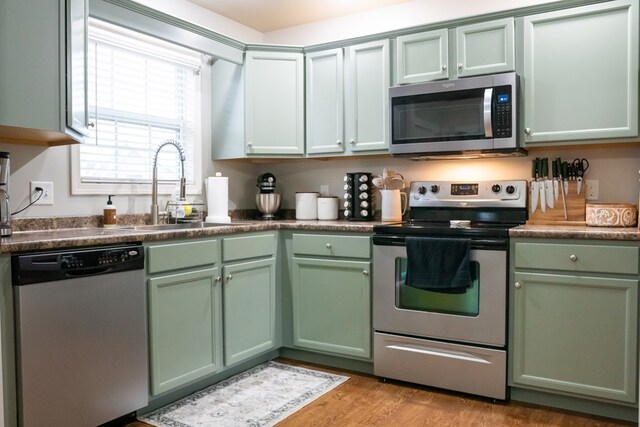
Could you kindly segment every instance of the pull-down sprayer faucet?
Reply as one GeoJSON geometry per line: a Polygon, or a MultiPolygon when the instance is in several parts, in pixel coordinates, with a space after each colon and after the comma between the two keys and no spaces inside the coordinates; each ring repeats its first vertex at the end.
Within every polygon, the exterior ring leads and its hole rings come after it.
{"type": "Polygon", "coordinates": [[[158,225],[158,188],[157,165],[158,155],[162,148],[168,145],[173,145],[178,151],[180,156],[181,166],[180,191],[179,196],[180,200],[186,200],[186,190],[185,167],[186,156],[185,155],[184,149],[178,141],[172,140],[167,140],[158,147],[155,153],[153,163],[152,199],[151,209],[152,225],[158,225]]]}

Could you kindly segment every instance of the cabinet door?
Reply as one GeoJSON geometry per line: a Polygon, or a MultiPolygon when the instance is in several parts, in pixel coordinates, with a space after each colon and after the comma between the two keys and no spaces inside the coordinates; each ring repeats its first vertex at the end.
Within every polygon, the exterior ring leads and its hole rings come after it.
{"type": "Polygon", "coordinates": [[[292,284],[293,306],[293,322],[294,344],[298,347],[350,356],[369,358],[371,354],[371,339],[372,329],[370,309],[370,263],[349,261],[313,259],[293,257],[293,277],[292,284]]]}
{"type": "Polygon", "coordinates": [[[627,137],[638,136],[638,2],[621,0],[560,11],[524,17],[524,68],[521,82],[524,88],[524,135],[526,143],[627,137]]]}
{"type": "Polygon", "coordinates": [[[448,34],[447,29],[442,29],[422,33],[399,36],[396,40],[396,84],[403,84],[430,81],[449,78],[448,55],[448,34]]]}
{"type": "Polygon", "coordinates": [[[307,116],[306,139],[306,154],[340,153],[344,151],[344,136],[343,49],[334,49],[326,51],[311,53],[306,55],[306,112],[307,116]]]}
{"type": "Polygon", "coordinates": [[[389,40],[383,40],[348,47],[347,72],[348,78],[346,92],[347,109],[346,116],[346,135],[351,152],[357,152],[379,150],[388,150],[388,90],[390,85],[389,40]]]}
{"type": "Polygon", "coordinates": [[[280,155],[304,154],[304,112],[303,55],[298,53],[276,52],[247,52],[245,63],[245,100],[246,154],[251,155],[269,154],[280,155]]]}
{"type": "Polygon", "coordinates": [[[87,59],[86,54],[87,48],[88,0],[65,0],[66,8],[66,46],[68,54],[67,61],[67,101],[67,117],[66,122],[68,127],[84,135],[88,134],[88,97],[86,79],[87,81],[87,59]]]}
{"type": "Polygon", "coordinates": [[[223,290],[224,334],[224,357],[226,366],[234,364],[276,347],[275,258],[261,260],[228,265],[223,267],[224,286],[223,290]]]}
{"type": "Polygon", "coordinates": [[[563,275],[516,273],[513,310],[513,384],[632,403],[636,401],[637,357],[637,332],[638,280],[563,275]]]}
{"type": "Polygon", "coordinates": [[[456,28],[456,60],[457,76],[462,77],[493,73],[507,72],[515,70],[514,29],[514,21],[512,17],[504,19],[464,26],[456,28]]]}
{"type": "Polygon", "coordinates": [[[150,357],[151,371],[151,395],[157,395],[218,371],[221,367],[221,351],[220,353],[222,323],[220,298],[221,294],[217,267],[178,274],[149,278],[150,357]]]}

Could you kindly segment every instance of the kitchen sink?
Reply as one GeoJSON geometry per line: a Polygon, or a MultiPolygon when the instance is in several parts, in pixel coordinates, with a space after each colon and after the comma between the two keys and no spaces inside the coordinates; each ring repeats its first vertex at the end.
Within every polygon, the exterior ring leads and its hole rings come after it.
{"type": "Polygon", "coordinates": [[[225,226],[232,225],[228,223],[212,223],[194,222],[192,223],[177,223],[167,224],[145,225],[141,225],[121,226],[117,229],[131,230],[150,231],[168,231],[175,230],[198,229],[225,226]]]}

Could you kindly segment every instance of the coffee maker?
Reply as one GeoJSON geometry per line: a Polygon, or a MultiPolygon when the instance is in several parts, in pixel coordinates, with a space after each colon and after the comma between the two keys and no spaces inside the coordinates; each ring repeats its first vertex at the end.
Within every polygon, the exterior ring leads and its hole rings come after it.
{"type": "Polygon", "coordinates": [[[12,234],[11,221],[11,214],[9,211],[9,188],[10,166],[10,152],[0,152],[0,235],[3,237],[7,237],[12,234]]]}
{"type": "Polygon", "coordinates": [[[256,206],[261,214],[258,218],[267,220],[276,218],[275,214],[279,209],[281,201],[281,194],[275,193],[276,179],[274,175],[270,173],[265,173],[258,176],[257,182],[257,186],[259,189],[259,194],[256,194],[256,206]]]}

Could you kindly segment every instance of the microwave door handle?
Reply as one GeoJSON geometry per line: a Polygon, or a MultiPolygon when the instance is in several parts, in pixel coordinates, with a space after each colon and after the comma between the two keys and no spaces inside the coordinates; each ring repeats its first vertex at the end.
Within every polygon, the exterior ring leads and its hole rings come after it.
{"type": "Polygon", "coordinates": [[[485,137],[488,138],[493,138],[492,125],[492,108],[493,92],[493,88],[486,88],[484,94],[483,113],[485,137]]]}

